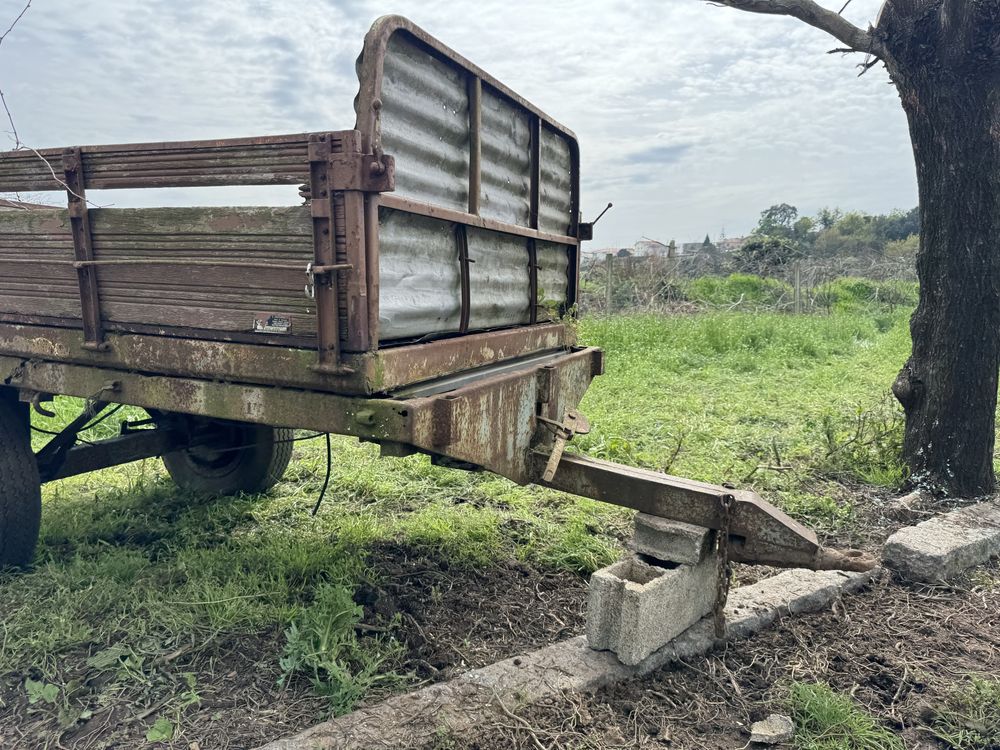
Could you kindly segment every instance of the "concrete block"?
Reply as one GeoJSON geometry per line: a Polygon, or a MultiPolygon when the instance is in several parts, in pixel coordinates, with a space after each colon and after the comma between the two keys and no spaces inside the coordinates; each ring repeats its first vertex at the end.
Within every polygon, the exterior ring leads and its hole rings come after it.
{"type": "Polygon", "coordinates": [[[657,560],[692,565],[700,563],[713,549],[715,542],[715,532],[709,529],[637,512],[634,523],[634,542],[637,552],[647,555],[657,560]]]}
{"type": "Polygon", "coordinates": [[[986,562],[992,557],[1000,555],[1000,506],[995,501],[966,507],[899,530],[888,539],[883,549],[883,558],[886,565],[896,571],[906,580],[928,582],[952,578],[967,569],[986,562]]]}
{"type": "Polygon", "coordinates": [[[588,600],[587,637],[592,649],[613,651],[624,665],[635,665],[676,637],[711,611],[716,601],[717,563],[715,557],[707,558],[696,565],[679,565],[664,567],[647,563],[636,556],[631,556],[592,575],[588,600]]]}

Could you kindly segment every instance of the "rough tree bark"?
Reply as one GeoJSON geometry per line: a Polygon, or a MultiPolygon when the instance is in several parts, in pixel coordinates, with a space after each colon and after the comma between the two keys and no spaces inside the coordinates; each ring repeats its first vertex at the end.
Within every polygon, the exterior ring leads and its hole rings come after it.
{"type": "Polygon", "coordinates": [[[917,266],[921,297],[911,321],[912,353],[892,387],[906,414],[903,456],[914,484],[958,496],[974,496],[994,491],[996,484],[993,461],[1000,347],[1000,26],[1000,3],[995,0],[886,0],[875,26],[864,31],[810,0],[712,0],[717,3],[752,12],[790,15],[829,33],[845,45],[841,50],[868,54],[864,69],[881,60],[897,89],[908,120],[915,159],[920,200],[921,232],[917,266]]]}

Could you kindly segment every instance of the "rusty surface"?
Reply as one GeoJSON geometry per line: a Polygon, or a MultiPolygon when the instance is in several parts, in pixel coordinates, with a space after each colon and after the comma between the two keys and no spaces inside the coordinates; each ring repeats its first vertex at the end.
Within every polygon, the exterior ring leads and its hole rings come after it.
{"type": "Polygon", "coordinates": [[[340,310],[338,300],[338,288],[334,272],[316,273],[316,267],[333,266],[336,262],[336,237],[332,158],[333,154],[330,135],[321,134],[310,136],[308,151],[310,166],[310,185],[314,262],[307,273],[310,278],[306,293],[315,299],[317,320],[318,369],[331,374],[337,374],[340,367],[340,310]]]}
{"type": "Polygon", "coordinates": [[[505,234],[548,241],[569,246],[578,244],[579,240],[567,234],[547,231],[543,231],[469,214],[465,211],[438,206],[391,194],[383,194],[378,197],[379,204],[385,207],[440,220],[459,223],[505,234]]]}
{"type": "Polygon", "coordinates": [[[545,482],[542,477],[549,455],[539,452],[534,455],[533,469],[535,481],[553,488],[657,516],[712,529],[721,529],[726,525],[725,502],[730,496],[728,554],[730,559],[743,562],[815,569],[869,570],[875,566],[875,560],[869,555],[855,551],[828,550],[820,546],[814,532],[764,501],[753,492],[737,490],[570,454],[564,455],[551,482],[545,482]]]}
{"type": "Polygon", "coordinates": [[[522,483],[531,480],[531,450],[539,441],[536,412],[540,397],[561,411],[575,407],[589,385],[598,351],[586,348],[565,354],[546,366],[532,365],[496,376],[484,371],[479,378],[456,389],[426,397],[404,398],[364,398],[286,388],[246,385],[138,373],[10,357],[0,357],[0,383],[24,391],[69,395],[137,406],[144,408],[222,419],[351,435],[377,442],[408,445],[422,451],[479,466],[522,483]],[[560,371],[559,388],[538,389],[544,372],[560,371]]]}
{"type": "Polygon", "coordinates": [[[567,353],[554,362],[492,377],[487,374],[480,380],[443,394],[407,400],[414,420],[412,444],[423,450],[487,469],[520,483],[534,481],[535,475],[531,449],[550,439],[546,430],[540,429],[537,414],[540,409],[548,408],[561,414],[576,407],[590,384],[594,367],[594,359],[601,355],[596,349],[582,349],[567,353]],[[551,371],[559,373],[557,385],[542,390],[541,381],[553,382],[551,371]]]}
{"type": "Polygon", "coordinates": [[[563,325],[542,325],[527,329],[513,329],[442,340],[430,345],[413,345],[382,349],[377,352],[345,354],[344,361],[353,372],[339,375],[322,375],[311,370],[316,354],[311,350],[264,344],[259,335],[250,342],[225,342],[155,335],[155,329],[144,333],[107,333],[108,352],[95,354],[79,347],[79,332],[70,328],[0,322],[0,353],[50,361],[83,364],[148,373],[222,379],[233,382],[297,387],[359,395],[392,392],[408,385],[480,367],[487,363],[498,364],[542,351],[559,351],[572,343],[572,337],[563,325]]]}
{"type": "Polygon", "coordinates": [[[282,427],[305,429],[355,436],[371,440],[389,440],[410,443],[410,419],[405,402],[386,399],[361,398],[287,388],[235,384],[189,378],[148,375],[84,366],[34,361],[11,357],[0,357],[0,383],[19,389],[89,398],[105,389],[111,378],[116,384],[115,392],[102,395],[103,400],[150,409],[282,427]]]}
{"type": "Polygon", "coordinates": [[[68,210],[80,298],[82,324],[84,337],[83,348],[99,351],[105,349],[98,282],[96,269],[84,264],[94,262],[93,238],[89,210],[86,199],[86,189],[80,148],[66,150],[63,154],[62,164],[68,203],[68,210]]]}

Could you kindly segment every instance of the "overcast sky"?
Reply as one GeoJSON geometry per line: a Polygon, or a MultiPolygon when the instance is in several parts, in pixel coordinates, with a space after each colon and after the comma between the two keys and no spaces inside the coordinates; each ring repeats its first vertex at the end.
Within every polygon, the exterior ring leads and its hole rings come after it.
{"type": "MultiPolygon", "coordinates": [[[[879,212],[916,205],[915,177],[904,117],[884,69],[856,77],[862,57],[825,54],[836,45],[831,38],[794,20],[748,14],[694,0],[545,2],[406,0],[216,0],[195,3],[188,0],[36,0],[0,50],[0,79],[22,140],[35,147],[98,143],[230,137],[353,127],[354,62],[371,21],[385,13],[404,14],[578,133],[583,157],[584,218],[591,218],[610,200],[616,205],[598,226],[593,248],[630,245],[642,236],[683,241],[747,233],[764,207],[786,201],[809,215],[825,205],[879,212]]],[[[219,203],[218,191],[177,190],[167,195],[101,197],[118,205],[219,203]]],[[[872,21],[882,0],[854,0],[844,14],[862,26],[872,21]]],[[[293,202],[294,190],[277,196],[249,188],[223,202],[293,202]]],[[[0,0],[0,32],[23,6],[25,0],[0,0]]]]}

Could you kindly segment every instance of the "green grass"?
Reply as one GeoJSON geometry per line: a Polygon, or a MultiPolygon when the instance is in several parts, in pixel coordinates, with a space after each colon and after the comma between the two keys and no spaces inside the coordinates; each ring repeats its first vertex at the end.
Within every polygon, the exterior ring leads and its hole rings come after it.
{"type": "MultiPolygon", "coordinates": [[[[358,613],[347,604],[351,591],[372,580],[371,555],[395,545],[448,560],[452,566],[480,568],[512,557],[540,568],[585,574],[617,558],[632,515],[620,509],[542,489],[520,487],[493,475],[465,473],[433,466],[424,456],[378,460],[378,447],[336,437],[331,490],[318,517],[309,515],[323,478],[325,452],[319,443],[299,443],[286,479],[266,496],[200,501],[173,488],[158,461],[149,461],[45,486],[42,538],[34,571],[0,579],[0,671],[62,684],[88,675],[87,658],[104,653],[115,676],[102,700],[112,700],[118,685],[149,685],[150,692],[179,689],[170,719],[176,723],[187,687],[162,659],[179,648],[206,650],[230,636],[282,632],[286,650],[269,655],[276,675],[306,681],[330,697],[331,711],[345,711],[370,687],[406,678],[353,636],[358,613]],[[339,623],[332,633],[318,629],[325,617],[339,623]]],[[[608,373],[594,383],[582,406],[595,431],[573,442],[574,451],[712,482],[731,481],[757,490],[799,518],[830,532],[850,525],[853,509],[844,481],[894,485],[903,475],[893,453],[899,437],[898,412],[884,394],[907,353],[906,312],[893,314],[839,313],[829,316],[723,313],[671,318],[640,316],[580,321],[582,341],[606,348],[608,373]]],[[[60,398],[54,427],[72,417],[79,403],[60,398]]],[[[393,654],[391,632],[379,643],[379,653],[393,654]]],[[[108,420],[93,437],[114,435],[114,420],[108,420]]]]}
{"type": "Polygon", "coordinates": [[[972,677],[968,682],[952,689],[942,707],[938,709],[932,723],[932,731],[946,746],[955,750],[980,750],[1000,747],[1000,680],[993,678],[982,678],[972,677]]]}
{"type": "Polygon", "coordinates": [[[830,529],[849,521],[850,507],[831,506],[832,481],[852,480],[886,486],[898,485],[905,476],[897,455],[902,432],[901,411],[889,395],[889,386],[908,351],[907,313],[885,314],[840,314],[828,316],[722,313],[670,318],[645,316],[584,321],[583,339],[606,349],[607,373],[591,390],[582,406],[596,429],[576,442],[579,449],[603,458],[641,465],[700,480],[751,486],[796,515],[830,529]]]}
{"type": "Polygon", "coordinates": [[[849,696],[836,692],[826,685],[797,682],[791,684],[789,701],[793,720],[796,727],[795,746],[803,750],[907,750],[902,740],[877,722],[875,718],[858,706],[849,696]]]}

